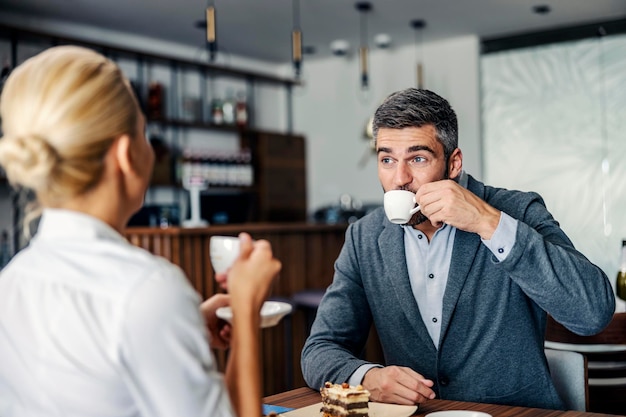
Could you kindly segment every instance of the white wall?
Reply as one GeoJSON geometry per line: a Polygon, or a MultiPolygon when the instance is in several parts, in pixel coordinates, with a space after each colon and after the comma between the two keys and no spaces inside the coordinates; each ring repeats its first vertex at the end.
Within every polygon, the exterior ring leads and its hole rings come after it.
{"type": "MultiPolygon", "coordinates": [[[[413,47],[372,51],[370,62],[370,90],[365,94],[360,88],[359,79],[358,56],[305,60],[303,75],[305,85],[294,90],[295,130],[307,136],[308,200],[309,211],[322,206],[337,203],[340,195],[346,192],[365,203],[382,201],[382,194],[376,171],[376,161],[372,152],[365,167],[359,167],[359,161],[367,150],[368,142],[363,135],[365,123],[386,96],[395,91],[416,85],[416,68],[415,51],[413,47]]],[[[478,178],[482,177],[479,94],[479,38],[469,36],[446,41],[424,45],[424,87],[434,91],[449,100],[459,118],[460,146],[463,151],[465,169],[478,178]]]]}

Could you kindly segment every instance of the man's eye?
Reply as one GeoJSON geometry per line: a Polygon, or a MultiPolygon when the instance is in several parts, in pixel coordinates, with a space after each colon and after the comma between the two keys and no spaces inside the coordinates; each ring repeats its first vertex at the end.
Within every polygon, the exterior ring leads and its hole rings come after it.
{"type": "Polygon", "coordinates": [[[427,159],[421,156],[417,156],[412,159],[412,161],[415,163],[419,163],[427,161],[425,160],[427,159]]]}

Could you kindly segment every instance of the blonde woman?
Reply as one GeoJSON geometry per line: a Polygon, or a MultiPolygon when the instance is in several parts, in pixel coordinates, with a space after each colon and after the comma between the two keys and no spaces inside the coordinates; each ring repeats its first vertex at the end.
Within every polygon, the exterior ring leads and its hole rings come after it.
{"type": "Polygon", "coordinates": [[[37,234],[0,274],[0,416],[233,416],[259,416],[261,412],[260,367],[258,361],[259,339],[259,310],[280,267],[267,241],[253,242],[248,234],[241,234],[242,254],[228,274],[229,295],[217,295],[202,304],[179,268],[128,243],[120,234],[131,215],[141,207],[155,158],[144,134],[145,122],[127,80],[113,62],[88,49],[66,46],[50,48],[19,66],[6,81],[0,105],[4,136],[0,140],[0,162],[14,186],[33,190],[43,211],[37,234]],[[218,373],[209,342],[218,347],[230,343],[231,351],[225,377],[218,373]],[[219,329],[215,309],[229,303],[235,312],[232,329],[219,329]]]}

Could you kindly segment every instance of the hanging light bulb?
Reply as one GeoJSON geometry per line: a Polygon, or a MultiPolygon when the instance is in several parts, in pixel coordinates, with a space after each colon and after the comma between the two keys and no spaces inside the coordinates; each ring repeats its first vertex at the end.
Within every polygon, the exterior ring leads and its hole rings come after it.
{"type": "Polygon", "coordinates": [[[214,62],[216,55],[217,51],[216,28],[216,12],[214,2],[210,1],[206,9],[206,35],[209,52],[210,61],[214,62]]]}
{"type": "Polygon", "coordinates": [[[293,6],[293,19],[292,42],[292,61],[294,66],[295,76],[297,78],[299,78],[301,73],[302,57],[302,33],[300,25],[300,15],[299,0],[293,0],[292,4],[293,6]]]}
{"type": "Polygon", "coordinates": [[[422,29],[426,26],[426,22],[421,19],[417,19],[410,22],[411,27],[415,30],[416,62],[417,60],[416,73],[417,88],[422,89],[424,84],[423,81],[423,67],[422,60],[423,56],[422,33],[422,29]],[[418,47],[419,49],[419,57],[418,54],[418,47]]]}
{"type": "Polygon", "coordinates": [[[360,38],[359,59],[360,63],[361,85],[361,89],[367,89],[369,86],[368,61],[367,26],[367,18],[366,14],[373,8],[370,2],[358,2],[355,6],[360,13],[360,38]]]}

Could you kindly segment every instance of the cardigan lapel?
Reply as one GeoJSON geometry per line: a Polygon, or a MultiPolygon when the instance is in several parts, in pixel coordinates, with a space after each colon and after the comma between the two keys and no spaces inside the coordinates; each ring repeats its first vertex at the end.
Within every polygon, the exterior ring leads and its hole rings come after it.
{"type": "MultiPolygon", "coordinates": [[[[413,294],[409,279],[405,252],[404,247],[404,231],[402,227],[384,220],[385,226],[378,238],[378,246],[383,259],[385,260],[383,263],[384,271],[382,279],[386,280],[392,289],[395,296],[395,300],[389,300],[400,306],[408,321],[412,326],[414,330],[426,346],[430,346],[434,351],[435,347],[426,328],[421,318],[418,306],[413,294]]],[[[391,292],[388,297],[392,297],[391,292]]]]}
{"type": "MultiPolygon", "coordinates": [[[[442,309],[442,320],[440,336],[440,341],[444,339],[457,303],[466,280],[469,274],[477,252],[480,248],[481,242],[480,238],[477,234],[462,231],[457,229],[454,241],[454,245],[446,288],[444,294],[442,309]]],[[[484,185],[476,181],[470,176],[468,176],[468,189],[482,199],[484,199],[484,185]]]]}

